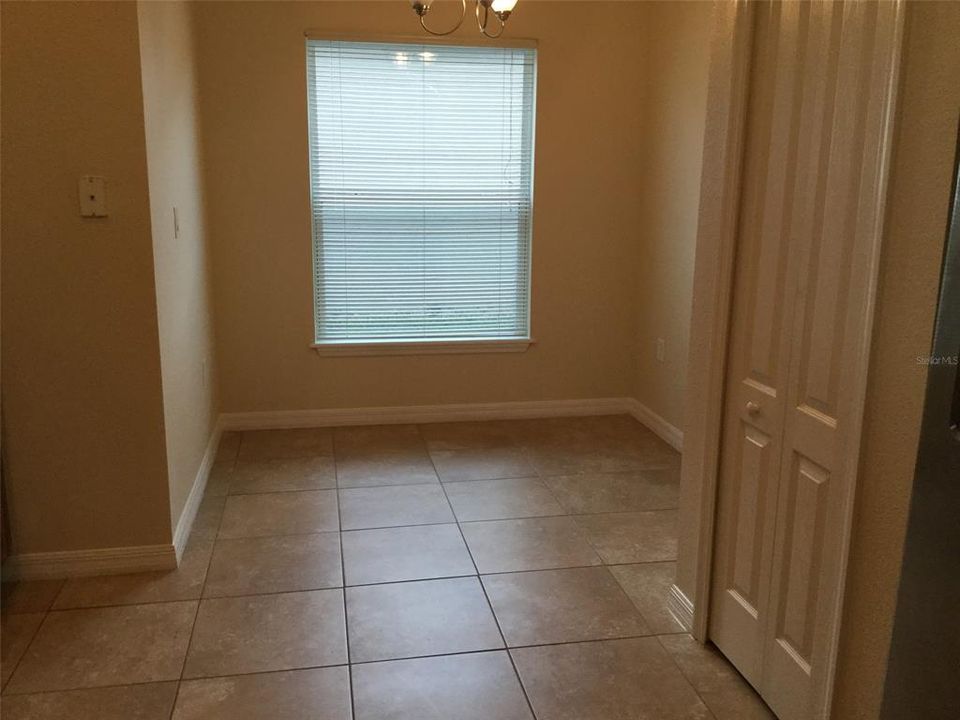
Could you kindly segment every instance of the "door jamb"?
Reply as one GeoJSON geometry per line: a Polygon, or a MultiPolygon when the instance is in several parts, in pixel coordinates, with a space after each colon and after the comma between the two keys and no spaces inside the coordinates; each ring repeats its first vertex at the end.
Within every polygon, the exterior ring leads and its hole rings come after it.
{"type": "MultiPolygon", "coordinates": [[[[685,518],[696,523],[689,547],[679,546],[678,568],[684,566],[684,552],[694,552],[694,598],[685,600],[693,608],[691,633],[700,643],[707,640],[710,589],[727,352],[737,230],[739,222],[741,171],[746,126],[754,16],[753,5],[745,0],[730,3],[719,0],[714,5],[714,23],[709,74],[698,229],[695,258],[687,388],[685,406],[685,433],[681,472],[681,519],[684,520],[685,501],[691,493],[691,517],[685,518]]],[[[684,596],[674,585],[673,594],[684,596]]]]}

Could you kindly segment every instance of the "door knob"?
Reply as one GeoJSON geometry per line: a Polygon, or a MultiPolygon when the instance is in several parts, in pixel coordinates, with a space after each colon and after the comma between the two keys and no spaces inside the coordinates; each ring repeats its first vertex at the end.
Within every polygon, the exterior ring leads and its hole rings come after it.
{"type": "Polygon", "coordinates": [[[756,415],[761,411],[761,406],[757,403],[753,401],[748,401],[746,404],[746,408],[747,412],[751,415],[756,415]]]}

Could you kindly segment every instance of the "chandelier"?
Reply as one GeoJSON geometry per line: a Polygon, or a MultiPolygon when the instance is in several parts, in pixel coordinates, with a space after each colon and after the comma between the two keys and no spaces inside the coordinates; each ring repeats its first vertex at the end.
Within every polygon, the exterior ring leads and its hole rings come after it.
{"type": "MultiPolygon", "coordinates": [[[[498,38],[503,32],[506,21],[516,5],[518,0],[475,0],[476,4],[475,13],[479,30],[486,38],[498,38]],[[491,13],[499,23],[499,28],[494,33],[488,30],[491,13]]],[[[467,0],[461,0],[462,6],[460,17],[456,24],[450,29],[445,31],[436,31],[427,26],[425,17],[430,9],[433,0],[412,0],[411,5],[418,16],[423,29],[433,35],[443,36],[451,34],[461,26],[466,14],[467,0]]]]}

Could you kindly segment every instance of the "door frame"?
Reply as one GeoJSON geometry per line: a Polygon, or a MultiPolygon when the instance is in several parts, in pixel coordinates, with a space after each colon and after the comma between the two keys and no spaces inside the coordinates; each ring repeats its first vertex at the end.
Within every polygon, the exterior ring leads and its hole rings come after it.
{"type": "MultiPolygon", "coordinates": [[[[741,188],[756,3],[751,0],[715,1],[714,6],[697,239],[696,243],[681,478],[681,524],[678,569],[695,595],[690,600],[676,584],[671,588],[671,604],[680,618],[689,621],[691,634],[701,643],[708,640],[712,570],[728,349],[741,188]]],[[[860,371],[856,377],[850,439],[843,452],[842,465],[853,479],[843,497],[841,557],[839,563],[840,582],[830,618],[829,654],[824,683],[814,689],[815,718],[830,718],[853,517],[874,316],[885,215],[903,43],[905,0],[895,0],[895,37],[883,124],[875,156],[880,178],[870,220],[873,230],[867,283],[866,320],[858,345],[860,371]]]]}

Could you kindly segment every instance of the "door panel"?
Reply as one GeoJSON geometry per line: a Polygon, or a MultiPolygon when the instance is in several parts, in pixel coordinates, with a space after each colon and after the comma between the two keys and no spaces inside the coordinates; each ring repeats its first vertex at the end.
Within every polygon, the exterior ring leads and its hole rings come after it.
{"type": "Polygon", "coordinates": [[[789,268],[791,248],[781,240],[791,213],[794,157],[797,126],[795,77],[798,61],[797,24],[781,21],[781,14],[796,15],[798,8],[789,3],[758,6],[744,175],[737,265],[734,285],[727,395],[730,400],[725,409],[718,505],[717,549],[714,565],[710,635],[738,668],[755,685],[760,683],[764,625],[767,613],[781,445],[780,440],[788,350],[782,323],[791,316],[793,294],[789,268]]]}
{"type": "Polygon", "coordinates": [[[845,464],[859,436],[883,192],[886,140],[900,13],[897,3],[817,2],[757,5],[733,294],[719,482],[709,635],[783,720],[808,720],[823,713],[811,701],[831,683],[830,657],[835,638],[855,467],[845,464]]]}
{"type": "Polygon", "coordinates": [[[780,586],[787,590],[779,595],[776,611],[776,624],[774,636],[783,650],[808,673],[812,659],[813,638],[816,619],[815,612],[810,611],[818,594],[823,546],[823,533],[829,489],[829,472],[824,468],[796,454],[786,488],[785,516],[777,520],[783,524],[784,547],[784,560],[780,569],[780,586]]]}
{"type": "Polygon", "coordinates": [[[849,2],[837,7],[811,6],[811,31],[837,42],[832,101],[803,109],[831,128],[817,162],[802,171],[817,174],[807,184],[821,183],[822,219],[807,236],[794,235],[800,252],[795,317],[786,329],[792,336],[782,441],[784,455],[773,557],[772,606],[792,609],[792,627],[778,617],[769,619],[762,686],[765,699],[783,720],[814,718],[821,710],[811,705],[811,698],[824,694],[832,678],[829,660],[835,642],[849,511],[856,469],[847,465],[848,448],[858,444],[879,226],[875,218],[882,193],[882,175],[877,153],[885,135],[896,35],[896,6],[892,4],[849,2]],[[799,644],[795,628],[804,628],[803,643],[799,644]]]}
{"type": "Polygon", "coordinates": [[[744,434],[741,452],[740,475],[736,490],[734,526],[736,530],[736,537],[728,560],[732,578],[730,590],[738,601],[750,615],[756,616],[759,593],[762,544],[758,540],[762,535],[763,519],[757,510],[765,506],[764,498],[765,486],[762,480],[770,474],[775,460],[771,458],[769,436],[751,426],[743,425],[744,434]]]}

